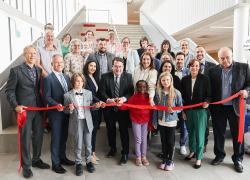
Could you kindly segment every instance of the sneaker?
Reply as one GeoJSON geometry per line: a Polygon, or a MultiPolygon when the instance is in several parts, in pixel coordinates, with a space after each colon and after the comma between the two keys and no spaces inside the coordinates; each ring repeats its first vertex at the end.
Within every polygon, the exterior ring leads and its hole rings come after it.
{"type": "Polygon", "coordinates": [[[166,166],[165,162],[163,162],[159,165],[159,169],[164,170],[165,170],[165,164],[166,166]]]}
{"type": "Polygon", "coordinates": [[[142,166],[143,165],[141,159],[142,158],[136,158],[136,163],[135,161],[136,166],[142,166]]]}
{"type": "Polygon", "coordinates": [[[175,165],[174,165],[173,161],[170,161],[166,164],[165,169],[166,171],[170,171],[174,169],[175,165]]]}
{"type": "Polygon", "coordinates": [[[145,166],[149,166],[149,161],[145,158],[147,157],[142,157],[141,160],[143,165],[145,166]]]}
{"type": "Polygon", "coordinates": [[[184,146],[180,146],[180,154],[182,155],[186,155],[187,153],[186,147],[184,146]]]}

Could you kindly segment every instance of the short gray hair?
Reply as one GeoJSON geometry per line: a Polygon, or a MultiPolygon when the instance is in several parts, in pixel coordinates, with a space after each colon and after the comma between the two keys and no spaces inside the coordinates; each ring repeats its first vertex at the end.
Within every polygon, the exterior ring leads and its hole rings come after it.
{"type": "Polygon", "coordinates": [[[23,54],[26,54],[28,50],[32,48],[36,50],[36,47],[32,45],[27,45],[29,46],[25,46],[23,50],[23,54]]]}

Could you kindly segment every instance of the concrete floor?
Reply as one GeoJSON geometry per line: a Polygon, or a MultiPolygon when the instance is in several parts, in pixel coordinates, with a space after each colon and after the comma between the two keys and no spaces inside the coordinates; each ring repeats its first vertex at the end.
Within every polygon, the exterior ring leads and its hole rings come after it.
{"type": "MultiPolygon", "coordinates": [[[[153,137],[148,154],[148,158],[150,162],[150,166],[146,167],[137,167],[134,163],[135,156],[130,154],[129,161],[126,165],[122,166],[118,165],[120,154],[119,154],[114,158],[106,158],[105,155],[109,149],[107,146],[106,133],[105,127],[103,127],[98,131],[97,144],[97,155],[101,160],[99,165],[96,165],[96,171],[90,175],[84,168],[84,175],[80,177],[75,176],[75,170],[74,166],[66,167],[67,173],[62,175],[54,173],[52,170],[43,170],[32,168],[33,173],[34,175],[32,179],[43,180],[41,179],[54,180],[58,179],[63,180],[72,180],[76,179],[87,180],[104,180],[102,179],[111,180],[163,180],[181,180],[185,179],[192,180],[213,180],[217,179],[224,180],[237,180],[235,179],[246,180],[250,178],[250,156],[246,155],[243,162],[244,168],[244,172],[240,174],[235,172],[233,168],[233,164],[231,160],[232,150],[232,144],[230,139],[227,140],[225,146],[227,155],[223,163],[218,166],[214,166],[210,165],[210,162],[214,157],[212,150],[213,148],[212,134],[210,138],[207,151],[202,162],[202,167],[198,170],[193,168],[192,166],[194,162],[189,162],[183,161],[184,157],[179,154],[179,143],[176,143],[176,149],[174,163],[175,161],[175,169],[172,171],[164,171],[157,169],[160,162],[156,155],[160,150],[159,136],[153,137]]],[[[18,168],[18,154],[0,154],[0,180],[7,180],[24,179],[21,174],[19,177],[17,170],[18,168]]],[[[46,162],[51,164],[49,148],[50,134],[45,134],[42,159],[46,162]]],[[[69,158],[73,160],[72,142],[69,138],[68,153],[69,158]]],[[[134,146],[131,142],[131,152],[134,146]]],[[[120,141],[118,136],[117,140],[120,141]]],[[[179,140],[178,136],[176,139],[179,140]]]]}

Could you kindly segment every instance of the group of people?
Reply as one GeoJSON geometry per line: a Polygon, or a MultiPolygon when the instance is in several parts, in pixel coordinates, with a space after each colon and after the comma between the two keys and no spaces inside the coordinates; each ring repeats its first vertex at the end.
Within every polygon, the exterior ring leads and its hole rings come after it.
{"type": "MultiPolygon", "coordinates": [[[[62,165],[76,165],[75,174],[80,177],[83,173],[82,146],[85,145],[85,159],[87,171],[91,173],[95,171],[94,164],[98,164],[99,159],[95,154],[96,134],[103,115],[106,125],[108,142],[110,149],[106,157],[113,157],[117,154],[116,135],[116,122],[118,122],[121,142],[121,154],[120,165],[127,164],[129,152],[129,133],[128,129],[131,121],[134,136],[135,162],[137,166],[148,166],[149,162],[147,158],[147,136],[150,126],[160,131],[162,147],[162,162],[159,166],[160,169],[169,171],[174,169],[175,131],[178,123],[181,132],[180,143],[180,151],[183,156],[187,154],[186,145],[188,141],[190,153],[185,157],[186,161],[197,158],[193,167],[197,169],[201,167],[201,162],[206,148],[209,130],[208,121],[211,115],[214,135],[214,152],[215,156],[211,165],[218,165],[222,162],[226,155],[224,148],[226,125],[229,121],[233,144],[234,153],[232,158],[236,172],[243,172],[242,162],[244,153],[244,141],[241,145],[237,140],[238,134],[239,98],[217,105],[209,105],[209,103],[221,100],[238,92],[246,99],[250,92],[250,71],[247,64],[236,62],[232,60],[232,49],[223,46],[218,52],[219,65],[217,65],[206,60],[205,56],[206,52],[203,47],[197,45],[194,56],[189,50],[189,45],[187,39],[180,42],[181,51],[176,53],[172,52],[170,43],[167,39],[162,42],[160,52],[156,54],[156,49],[154,45],[149,43],[146,37],[140,39],[140,49],[134,51],[130,47],[130,40],[127,36],[122,39],[121,43],[115,42],[113,29],[109,31],[109,38],[100,38],[93,42],[93,31],[87,31],[83,42],[79,39],[71,39],[70,34],[64,34],[61,45],[54,37],[52,24],[46,24],[45,29],[45,36],[39,40],[36,47],[30,45],[23,49],[24,63],[11,69],[6,88],[6,94],[12,108],[18,113],[24,111],[27,106],[38,107],[46,107],[55,106],[56,108],[48,111],[48,117],[51,128],[51,152],[52,170],[59,174],[67,172],[62,165]],[[69,160],[66,155],[68,132],[74,136],[74,149],[75,161],[69,160]],[[126,103],[137,105],[157,105],[166,106],[168,110],[156,110],[129,108],[121,105],[126,103]],[[174,111],[171,107],[196,104],[203,102],[202,106],[184,110],[174,111]]],[[[40,159],[43,139],[43,122],[44,112],[38,111],[27,111],[27,120],[21,131],[21,140],[23,176],[27,178],[32,176],[31,166],[43,169],[50,169],[49,165],[40,159]],[[30,146],[32,138],[33,156],[30,156],[30,146]]]]}

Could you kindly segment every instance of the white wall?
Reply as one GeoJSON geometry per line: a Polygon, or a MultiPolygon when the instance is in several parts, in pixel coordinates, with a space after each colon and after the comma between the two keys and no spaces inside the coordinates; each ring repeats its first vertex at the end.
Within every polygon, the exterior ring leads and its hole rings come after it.
{"type": "MultiPolygon", "coordinates": [[[[112,17],[112,23],[115,24],[125,24],[125,26],[128,22],[127,21],[127,4],[126,0],[107,0],[103,1],[97,0],[83,0],[84,3],[86,7],[86,9],[101,10],[109,10],[112,17]]],[[[99,14],[95,17],[91,16],[92,19],[93,17],[93,22],[107,22],[107,12],[101,11],[97,12],[95,12],[95,14],[99,14]]],[[[90,20],[91,22],[91,19],[90,20]]]]}
{"type": "Polygon", "coordinates": [[[232,6],[238,3],[234,0],[163,0],[146,0],[142,6],[140,10],[143,11],[146,15],[155,20],[155,22],[161,26],[168,34],[172,34],[181,30],[206,18],[232,6]]]}

